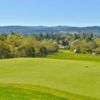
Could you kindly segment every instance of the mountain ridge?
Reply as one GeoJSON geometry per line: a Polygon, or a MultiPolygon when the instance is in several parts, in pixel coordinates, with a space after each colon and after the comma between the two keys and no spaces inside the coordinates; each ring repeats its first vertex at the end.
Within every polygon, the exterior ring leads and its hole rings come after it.
{"type": "Polygon", "coordinates": [[[82,27],[68,26],[60,26],[62,25],[56,26],[28,26],[14,25],[9,26],[11,25],[7,26],[0,26],[0,33],[9,33],[13,32],[22,33],[41,33],[42,32],[55,33],[53,32],[58,33],[69,33],[74,32],[81,33],[85,32],[86,33],[100,33],[100,26],[90,26],[82,27]]]}

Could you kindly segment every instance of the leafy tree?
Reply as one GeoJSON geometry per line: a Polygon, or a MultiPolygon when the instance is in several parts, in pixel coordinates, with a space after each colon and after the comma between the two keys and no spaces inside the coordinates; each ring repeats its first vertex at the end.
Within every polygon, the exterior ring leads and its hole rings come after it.
{"type": "Polygon", "coordinates": [[[10,58],[11,57],[9,48],[5,42],[4,41],[0,41],[0,58],[10,58]]]}
{"type": "Polygon", "coordinates": [[[40,50],[40,56],[46,56],[48,53],[47,49],[45,48],[47,47],[41,47],[40,50]]]}

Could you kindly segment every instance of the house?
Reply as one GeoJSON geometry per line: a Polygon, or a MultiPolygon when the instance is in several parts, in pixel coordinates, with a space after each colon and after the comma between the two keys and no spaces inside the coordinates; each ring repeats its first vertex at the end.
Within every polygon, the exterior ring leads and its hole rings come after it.
{"type": "Polygon", "coordinates": [[[59,46],[58,44],[59,49],[65,49],[65,46],[59,44],[59,46]]]}

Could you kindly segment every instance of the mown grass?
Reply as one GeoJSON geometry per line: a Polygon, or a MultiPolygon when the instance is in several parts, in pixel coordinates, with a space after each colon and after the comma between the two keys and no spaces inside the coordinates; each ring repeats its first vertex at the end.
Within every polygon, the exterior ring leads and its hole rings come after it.
{"type": "Polygon", "coordinates": [[[96,56],[98,55],[84,54],[75,53],[67,50],[66,50],[59,50],[57,53],[49,54],[48,57],[49,58],[64,59],[68,59],[75,60],[82,60],[95,61],[99,61],[100,63],[100,55],[96,56]]]}
{"type": "MultiPolygon", "coordinates": [[[[36,90],[32,92],[28,95],[26,91],[24,94],[24,90],[22,90],[23,85],[18,87],[18,86],[13,89],[10,90],[11,86],[10,87],[6,87],[6,85],[2,89],[2,84],[1,87],[0,93],[2,99],[2,96],[8,93],[8,95],[3,97],[8,97],[8,98],[3,100],[10,100],[9,97],[9,92],[11,96],[15,95],[16,100],[20,100],[19,98],[21,98],[22,100],[26,100],[26,98],[30,98],[27,100],[36,100],[33,98],[35,98],[34,94],[38,91],[41,95],[41,97],[43,92],[44,96],[40,98],[45,98],[45,95],[47,98],[42,100],[52,100],[54,99],[50,99],[50,97],[55,98],[55,99],[54,100],[62,100],[65,99],[65,95],[64,97],[62,96],[66,94],[66,100],[95,100],[100,99],[100,63],[98,62],[92,61],[70,60],[65,60],[42,58],[20,58],[16,59],[12,59],[0,60],[0,83],[5,84],[23,84],[21,85],[28,84],[34,86],[38,86],[43,87],[43,89],[39,88],[38,89],[36,92],[36,90]],[[65,91],[59,94],[56,94],[55,90],[65,91]],[[45,87],[49,88],[49,91],[47,91],[45,87]],[[27,95],[25,99],[23,95],[27,95]],[[20,95],[21,94],[22,96],[23,97],[19,97],[20,95]],[[9,91],[7,92],[5,94],[5,91],[9,91]],[[16,95],[19,95],[17,98],[16,95]],[[93,98],[97,98],[98,99],[93,99],[93,98]],[[56,96],[57,96],[56,99],[55,96],[56,96]],[[18,89],[22,88],[19,90],[18,89]],[[12,93],[17,93],[15,94],[12,93]],[[20,92],[19,91],[21,91],[21,93],[20,92]],[[31,95],[32,93],[32,97],[31,95]]],[[[26,86],[24,87],[25,91],[28,90],[26,86]]],[[[38,94],[35,96],[38,98],[38,94]]],[[[43,99],[35,99],[37,100],[41,100],[43,99]]]]}
{"type": "Polygon", "coordinates": [[[29,85],[13,84],[1,84],[0,87],[0,100],[100,100],[98,99],[85,96],[78,95],[65,92],[54,89],[49,88],[45,87],[35,86],[29,85]]]}
{"type": "Polygon", "coordinates": [[[6,84],[5,86],[3,85],[0,86],[0,100],[67,100],[63,97],[58,96],[51,94],[47,93],[43,93],[39,91],[37,90],[39,89],[35,90],[34,90],[30,88],[30,89],[25,87],[24,85],[24,88],[23,88],[19,86],[16,87],[15,85],[10,86],[12,85],[8,85],[6,84]]]}

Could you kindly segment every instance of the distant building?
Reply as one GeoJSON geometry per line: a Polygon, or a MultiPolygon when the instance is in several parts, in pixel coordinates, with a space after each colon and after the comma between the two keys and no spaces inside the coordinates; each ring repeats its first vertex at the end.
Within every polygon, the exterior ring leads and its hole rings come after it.
{"type": "Polygon", "coordinates": [[[96,52],[92,52],[92,55],[96,55],[97,53],[96,52]]]}
{"type": "Polygon", "coordinates": [[[65,49],[65,46],[62,45],[58,45],[59,49],[65,49]]]}

